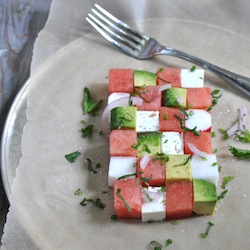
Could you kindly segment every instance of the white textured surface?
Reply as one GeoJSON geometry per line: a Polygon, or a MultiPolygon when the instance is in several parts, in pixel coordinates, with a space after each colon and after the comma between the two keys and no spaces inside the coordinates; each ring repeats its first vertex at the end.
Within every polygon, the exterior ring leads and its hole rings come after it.
{"type": "Polygon", "coordinates": [[[184,148],[183,137],[183,133],[175,132],[162,132],[161,141],[161,148],[163,153],[168,154],[184,154],[184,148]]]}
{"type": "Polygon", "coordinates": [[[159,131],[159,111],[137,111],[136,114],[136,132],[140,133],[145,132],[155,132],[159,131]]]}

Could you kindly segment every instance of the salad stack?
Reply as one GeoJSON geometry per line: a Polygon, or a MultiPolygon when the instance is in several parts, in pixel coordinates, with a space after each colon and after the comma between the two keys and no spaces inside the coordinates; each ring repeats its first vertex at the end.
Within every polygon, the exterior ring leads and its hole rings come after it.
{"type": "Polygon", "coordinates": [[[169,68],[159,68],[156,73],[141,70],[125,69],[110,69],[108,89],[109,93],[108,104],[103,114],[102,121],[104,132],[109,135],[110,151],[110,159],[108,177],[109,186],[114,189],[114,207],[116,214],[119,218],[141,218],[142,222],[168,220],[172,220],[189,217],[194,214],[203,215],[213,214],[217,200],[217,187],[219,176],[216,156],[213,152],[211,131],[212,123],[211,111],[212,104],[211,89],[204,86],[204,70],[193,67],[189,69],[169,68]]]}

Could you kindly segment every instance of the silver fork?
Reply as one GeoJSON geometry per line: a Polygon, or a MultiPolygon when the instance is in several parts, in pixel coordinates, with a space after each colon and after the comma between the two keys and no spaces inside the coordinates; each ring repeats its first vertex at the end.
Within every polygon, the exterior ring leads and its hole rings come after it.
{"type": "Polygon", "coordinates": [[[101,35],[113,45],[120,49],[124,53],[137,59],[148,59],[158,55],[168,55],[177,57],[193,63],[201,67],[214,73],[234,86],[243,92],[250,100],[250,78],[239,75],[224,69],[191,55],[173,48],[167,46],[163,46],[154,39],[147,35],[136,31],[132,29],[125,23],[120,20],[108,12],[96,3],[91,10],[93,14],[89,13],[86,19],[101,35]]]}

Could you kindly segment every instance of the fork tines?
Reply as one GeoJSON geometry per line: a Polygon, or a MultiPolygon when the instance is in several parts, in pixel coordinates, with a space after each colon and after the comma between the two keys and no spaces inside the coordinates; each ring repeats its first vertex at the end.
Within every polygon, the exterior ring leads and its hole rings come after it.
{"type": "Polygon", "coordinates": [[[133,50],[137,50],[143,45],[142,42],[144,39],[144,35],[137,32],[131,29],[128,25],[117,18],[108,12],[96,3],[92,9],[91,8],[92,13],[89,13],[86,19],[104,38],[125,52],[131,54],[127,50],[131,49],[133,50]]]}

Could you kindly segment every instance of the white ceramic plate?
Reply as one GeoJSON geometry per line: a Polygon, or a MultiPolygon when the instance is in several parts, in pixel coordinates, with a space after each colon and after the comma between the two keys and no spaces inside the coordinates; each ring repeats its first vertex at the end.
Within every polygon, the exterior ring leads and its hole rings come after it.
{"type": "MultiPolygon", "coordinates": [[[[89,87],[95,99],[104,99],[106,105],[107,93],[107,77],[109,68],[117,68],[128,67],[156,71],[158,67],[174,67],[189,68],[193,65],[181,60],[165,56],[145,61],[139,61],[119,53],[94,32],[65,47],[49,59],[36,73],[21,98],[24,104],[28,98],[27,118],[29,120],[22,135],[22,157],[17,178],[12,190],[12,208],[24,230],[24,235],[33,241],[38,248],[45,249],[131,249],[145,249],[150,241],[155,240],[164,245],[165,241],[171,237],[172,241],[171,249],[247,249],[250,215],[248,211],[250,206],[249,161],[241,161],[233,159],[227,149],[227,144],[242,145],[233,141],[223,141],[219,133],[213,141],[214,148],[219,148],[218,157],[219,164],[222,166],[221,177],[232,175],[236,178],[229,184],[229,193],[223,201],[219,202],[215,215],[194,217],[181,220],[177,226],[168,221],[149,224],[134,220],[126,220],[112,221],[110,218],[113,213],[113,191],[107,187],[107,175],[109,155],[107,141],[96,132],[92,139],[82,139],[79,131],[83,125],[79,122],[83,119],[89,123],[93,123],[99,132],[100,128],[100,117],[91,117],[82,115],[81,104],[84,86],[89,87]],[[90,198],[101,198],[107,206],[103,211],[93,207],[83,207],[78,204],[85,197],[90,198]],[[91,175],[87,169],[86,158],[91,158],[93,163],[101,162],[103,166],[97,175],[91,175]],[[65,160],[64,155],[79,149],[83,155],[72,165],[65,160]],[[199,234],[205,231],[208,220],[214,223],[207,239],[200,239],[199,234]],[[75,196],[74,191],[80,187],[84,193],[82,197],[75,196]],[[101,191],[108,191],[108,195],[103,195],[101,191]]],[[[164,44],[172,46],[235,72],[246,75],[249,71],[250,63],[243,55],[246,51],[250,51],[250,44],[248,40],[233,33],[213,26],[187,21],[166,19],[142,21],[139,26],[147,33],[155,37],[164,44]],[[238,49],[233,50],[238,43],[238,49]]],[[[250,103],[237,91],[218,78],[206,72],[206,80],[211,88],[220,88],[223,92],[223,97],[213,111],[213,131],[217,131],[218,127],[226,128],[236,120],[238,107],[245,105],[250,110],[250,103]]],[[[5,178],[14,178],[8,174],[11,155],[11,147],[5,146],[2,154],[8,159],[2,170],[5,178]]],[[[6,145],[11,145],[10,141],[20,140],[10,132],[12,128],[5,127],[6,145]]],[[[11,113],[24,118],[24,108],[11,113]]],[[[5,185],[11,190],[11,180],[5,185]]],[[[24,243],[20,242],[21,250],[24,243]]]]}

